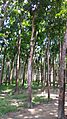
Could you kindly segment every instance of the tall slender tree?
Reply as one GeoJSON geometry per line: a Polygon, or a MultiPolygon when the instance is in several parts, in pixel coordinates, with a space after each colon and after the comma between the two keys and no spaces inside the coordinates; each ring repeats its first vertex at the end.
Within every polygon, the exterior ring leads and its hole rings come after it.
{"type": "Polygon", "coordinates": [[[32,102],[32,91],[31,87],[32,75],[32,68],[33,56],[35,44],[36,38],[36,28],[35,24],[36,16],[37,15],[33,14],[32,19],[32,32],[30,42],[30,53],[28,61],[28,96],[29,94],[28,106],[31,107],[32,105],[31,100],[32,102]]]}
{"type": "Polygon", "coordinates": [[[58,109],[58,119],[65,119],[64,105],[65,103],[65,78],[64,74],[65,64],[65,58],[67,46],[67,23],[66,26],[66,30],[63,43],[61,56],[60,67],[60,76],[59,83],[60,81],[59,88],[59,96],[58,109]]]}
{"type": "Polygon", "coordinates": [[[48,40],[47,53],[47,57],[48,69],[47,74],[47,78],[48,82],[47,80],[48,84],[48,101],[50,98],[50,73],[49,75],[50,71],[50,63],[49,65],[50,57],[50,49],[49,51],[50,45],[50,40],[48,36],[48,40]]]}

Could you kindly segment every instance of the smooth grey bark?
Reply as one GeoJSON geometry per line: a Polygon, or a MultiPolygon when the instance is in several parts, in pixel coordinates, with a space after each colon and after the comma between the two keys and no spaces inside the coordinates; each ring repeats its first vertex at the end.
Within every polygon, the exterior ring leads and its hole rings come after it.
{"type": "Polygon", "coordinates": [[[13,58],[11,62],[11,66],[10,77],[10,82],[14,83],[13,82],[13,78],[14,66],[14,60],[13,58]]]}
{"type": "Polygon", "coordinates": [[[28,81],[27,79],[28,87],[28,107],[32,107],[32,90],[31,86],[32,76],[32,68],[33,56],[35,43],[36,38],[36,34],[35,21],[35,13],[32,18],[32,33],[30,41],[30,52],[28,62],[28,81]]]}
{"type": "Polygon", "coordinates": [[[17,47],[18,51],[17,52],[19,53],[17,53],[16,66],[16,87],[15,91],[18,92],[19,90],[18,84],[19,82],[19,77],[20,65],[20,54],[21,42],[21,38],[19,34],[18,33],[18,38],[17,47]]]}
{"type": "Polygon", "coordinates": [[[55,89],[55,71],[54,60],[55,58],[53,56],[53,86],[55,89]]]}
{"type": "Polygon", "coordinates": [[[8,61],[7,64],[7,76],[8,84],[10,84],[10,61],[8,61]]]}
{"type": "MultiPolygon", "coordinates": [[[[41,82],[42,86],[44,86],[44,62],[42,61],[42,57],[41,60],[41,82]]],[[[44,87],[42,87],[42,88],[43,88],[44,87]]]]}
{"type": "Polygon", "coordinates": [[[6,48],[4,48],[4,54],[2,62],[2,66],[0,76],[0,84],[2,84],[3,77],[4,69],[5,57],[6,48]]]}
{"type": "Polygon", "coordinates": [[[7,58],[6,63],[6,76],[5,81],[5,85],[10,84],[10,62],[7,58]]]}
{"type": "Polygon", "coordinates": [[[64,74],[65,64],[65,59],[67,46],[67,23],[66,25],[66,30],[64,38],[64,42],[63,43],[61,56],[60,63],[60,69],[59,82],[59,93],[58,106],[58,119],[65,119],[65,113],[64,109],[65,99],[65,78],[64,74]]]}
{"type": "Polygon", "coordinates": [[[24,86],[25,76],[26,66],[26,62],[24,62],[23,74],[22,86],[23,88],[24,86]]]}
{"type": "Polygon", "coordinates": [[[47,81],[48,85],[47,83],[48,93],[48,101],[50,98],[50,63],[49,65],[50,61],[50,50],[49,52],[50,42],[48,37],[48,41],[47,52],[47,63],[48,67],[47,76],[47,81]]]}

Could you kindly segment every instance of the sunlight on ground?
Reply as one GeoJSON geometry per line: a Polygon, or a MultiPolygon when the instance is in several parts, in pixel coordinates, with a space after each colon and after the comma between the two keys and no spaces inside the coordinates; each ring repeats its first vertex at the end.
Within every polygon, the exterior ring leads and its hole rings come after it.
{"type": "Polygon", "coordinates": [[[42,109],[39,109],[39,112],[42,112],[42,109]]]}
{"type": "Polygon", "coordinates": [[[53,94],[51,93],[50,95],[52,99],[54,99],[58,98],[58,94],[53,94]]]}
{"type": "MultiPolygon", "coordinates": [[[[39,96],[45,96],[46,99],[48,96],[48,95],[45,91],[41,93],[36,95],[37,96],[41,97],[39,96]]],[[[54,99],[58,98],[58,94],[55,94],[51,93],[50,96],[53,100],[54,99]]]]}
{"type": "MultiPolygon", "coordinates": [[[[43,111],[42,109],[36,109],[38,110],[34,109],[28,109],[29,112],[33,115],[43,111]]],[[[38,116],[40,115],[36,115],[36,118],[40,117],[38,116]]]]}
{"type": "MultiPolygon", "coordinates": [[[[58,92],[53,92],[55,91],[51,90],[51,94],[50,95],[51,101],[48,102],[47,99],[48,95],[47,90],[46,90],[42,92],[41,90],[36,93],[33,94],[33,101],[32,99],[33,104],[33,108],[31,109],[26,108],[24,109],[23,107],[26,102],[27,105],[26,98],[27,98],[24,94],[23,97],[21,93],[21,95],[17,95],[13,96],[14,95],[9,95],[9,99],[7,93],[8,93],[12,90],[10,89],[5,90],[7,91],[3,91],[3,95],[0,96],[0,98],[4,98],[6,99],[7,97],[10,104],[10,106],[14,106],[16,107],[14,108],[18,109],[16,114],[15,112],[13,113],[14,112],[10,113],[10,111],[7,115],[7,118],[6,119],[45,119],[45,117],[47,117],[46,119],[51,119],[49,118],[53,119],[54,116],[56,119],[57,115],[57,109],[58,103],[57,98],[58,100],[58,94],[55,94],[58,92]]],[[[13,110],[14,107],[12,107],[13,110]]],[[[67,106],[67,101],[66,104],[67,106]]],[[[4,119],[5,119],[5,117],[3,118],[4,119]]]]}
{"type": "Polygon", "coordinates": [[[37,115],[36,114],[35,118],[39,118],[41,116],[37,115]]]}
{"type": "Polygon", "coordinates": [[[50,115],[55,116],[53,117],[58,117],[57,112],[57,110],[54,110],[54,112],[50,112],[50,115]]]}
{"type": "MultiPolygon", "coordinates": [[[[32,116],[25,116],[24,119],[32,119],[32,116]]],[[[40,115],[35,115],[34,118],[39,119],[40,115]]]]}
{"type": "Polygon", "coordinates": [[[58,107],[58,103],[54,103],[56,107],[57,105],[58,107]]]}
{"type": "Polygon", "coordinates": [[[12,118],[7,118],[10,119],[14,119],[12,118]]]}
{"type": "Polygon", "coordinates": [[[18,117],[22,117],[24,115],[21,114],[19,115],[18,116],[18,117]]]}
{"type": "Polygon", "coordinates": [[[50,115],[54,115],[51,111],[50,115]]]}
{"type": "Polygon", "coordinates": [[[23,104],[23,102],[18,101],[20,100],[13,99],[11,103],[11,105],[13,105],[17,107],[23,104]]]}
{"type": "Polygon", "coordinates": [[[56,115],[55,113],[55,117],[58,117],[57,113],[56,115]]]}
{"type": "Polygon", "coordinates": [[[5,98],[6,94],[0,94],[0,98],[1,96],[5,98]]]}
{"type": "Polygon", "coordinates": [[[12,91],[12,89],[8,89],[4,91],[1,92],[6,93],[7,93],[11,91],[12,91]]]}
{"type": "Polygon", "coordinates": [[[28,119],[28,116],[25,116],[24,119],[28,119]]]}
{"type": "Polygon", "coordinates": [[[12,106],[14,106],[18,107],[19,106],[17,102],[11,103],[12,106]]]}
{"type": "Polygon", "coordinates": [[[36,110],[34,109],[28,109],[28,110],[31,114],[35,114],[36,112],[36,110]]]}
{"type": "Polygon", "coordinates": [[[37,96],[41,97],[39,96],[45,96],[47,99],[47,93],[45,91],[41,93],[36,95],[37,96]]]}
{"type": "Polygon", "coordinates": [[[0,96],[0,99],[4,99],[5,97],[4,96],[0,96]]]}

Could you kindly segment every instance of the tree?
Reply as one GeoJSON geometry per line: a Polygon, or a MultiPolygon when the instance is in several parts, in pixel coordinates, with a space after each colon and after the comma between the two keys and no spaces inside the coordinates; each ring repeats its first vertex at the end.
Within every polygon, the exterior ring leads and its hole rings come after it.
{"type": "Polygon", "coordinates": [[[16,61],[17,59],[16,64],[16,92],[20,90],[18,90],[19,78],[20,66],[20,54],[21,42],[21,38],[19,33],[18,35],[17,48],[18,50],[17,57],[16,61]]]}
{"type": "Polygon", "coordinates": [[[28,88],[29,102],[29,107],[33,106],[32,105],[31,103],[32,97],[32,91],[31,87],[32,75],[32,68],[33,56],[35,44],[36,37],[36,33],[35,20],[36,17],[35,14],[32,16],[32,33],[30,41],[30,52],[28,62],[28,88]]]}
{"type": "Polygon", "coordinates": [[[49,39],[50,40],[48,35],[48,41],[47,52],[47,61],[48,65],[47,63],[48,66],[47,77],[48,89],[48,101],[50,98],[50,76],[49,78],[50,74],[50,62],[49,64],[50,60],[50,51],[49,50],[50,46],[50,42],[49,39]]]}
{"type": "Polygon", "coordinates": [[[65,64],[65,59],[67,46],[67,23],[66,25],[66,30],[65,34],[64,39],[62,50],[62,54],[61,52],[62,56],[61,54],[60,68],[60,78],[59,82],[60,80],[59,89],[59,99],[58,112],[58,119],[65,119],[64,107],[65,99],[65,78],[64,74],[65,64]]]}

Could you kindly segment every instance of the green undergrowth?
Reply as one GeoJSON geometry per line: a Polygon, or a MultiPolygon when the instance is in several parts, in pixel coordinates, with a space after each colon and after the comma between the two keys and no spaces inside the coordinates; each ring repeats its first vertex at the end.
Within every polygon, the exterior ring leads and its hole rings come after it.
{"type": "Polygon", "coordinates": [[[32,82],[32,89],[34,90],[41,89],[42,88],[42,84],[40,82],[39,84],[36,82],[32,82]]]}
{"type": "MultiPolygon", "coordinates": [[[[15,85],[9,85],[5,86],[5,85],[0,86],[0,117],[7,113],[11,112],[15,112],[22,109],[27,108],[28,108],[28,97],[27,88],[27,84],[25,84],[24,88],[18,88],[20,89],[19,92],[20,93],[16,93],[14,92],[13,94],[14,88],[15,90],[15,85]]],[[[38,84],[35,82],[33,82],[32,85],[32,91],[33,95],[32,98],[33,96],[32,101],[33,107],[39,104],[44,104],[48,103],[48,100],[45,96],[36,96],[38,93],[39,88],[41,90],[42,87],[40,83],[39,87],[38,84]]],[[[52,99],[49,100],[50,102],[51,100],[52,99]]]]}
{"type": "Polygon", "coordinates": [[[49,100],[44,96],[36,96],[33,100],[32,102],[35,104],[46,104],[50,102],[51,101],[52,101],[51,97],[49,100]]]}
{"type": "Polygon", "coordinates": [[[1,85],[0,88],[0,93],[8,93],[12,92],[13,89],[14,91],[15,85],[15,84],[11,85],[6,85],[8,86],[4,85],[1,85]]]}
{"type": "Polygon", "coordinates": [[[1,116],[7,113],[12,112],[18,111],[20,108],[21,106],[23,109],[24,105],[26,107],[25,103],[27,99],[27,96],[24,90],[24,93],[19,93],[19,94],[14,92],[13,94],[13,92],[15,88],[15,86],[13,85],[8,86],[10,85],[7,86],[3,85],[1,86],[0,87],[0,116],[1,116]]]}
{"type": "Polygon", "coordinates": [[[8,101],[10,100],[6,98],[2,98],[1,96],[0,101],[0,116],[1,116],[9,112],[13,112],[17,111],[17,110],[16,106],[10,105],[12,104],[8,101]]]}
{"type": "Polygon", "coordinates": [[[0,116],[4,115],[5,114],[10,112],[14,112],[20,110],[20,108],[26,108],[27,96],[28,95],[22,94],[18,94],[11,95],[9,94],[7,95],[3,94],[5,95],[0,94],[0,116]]]}

